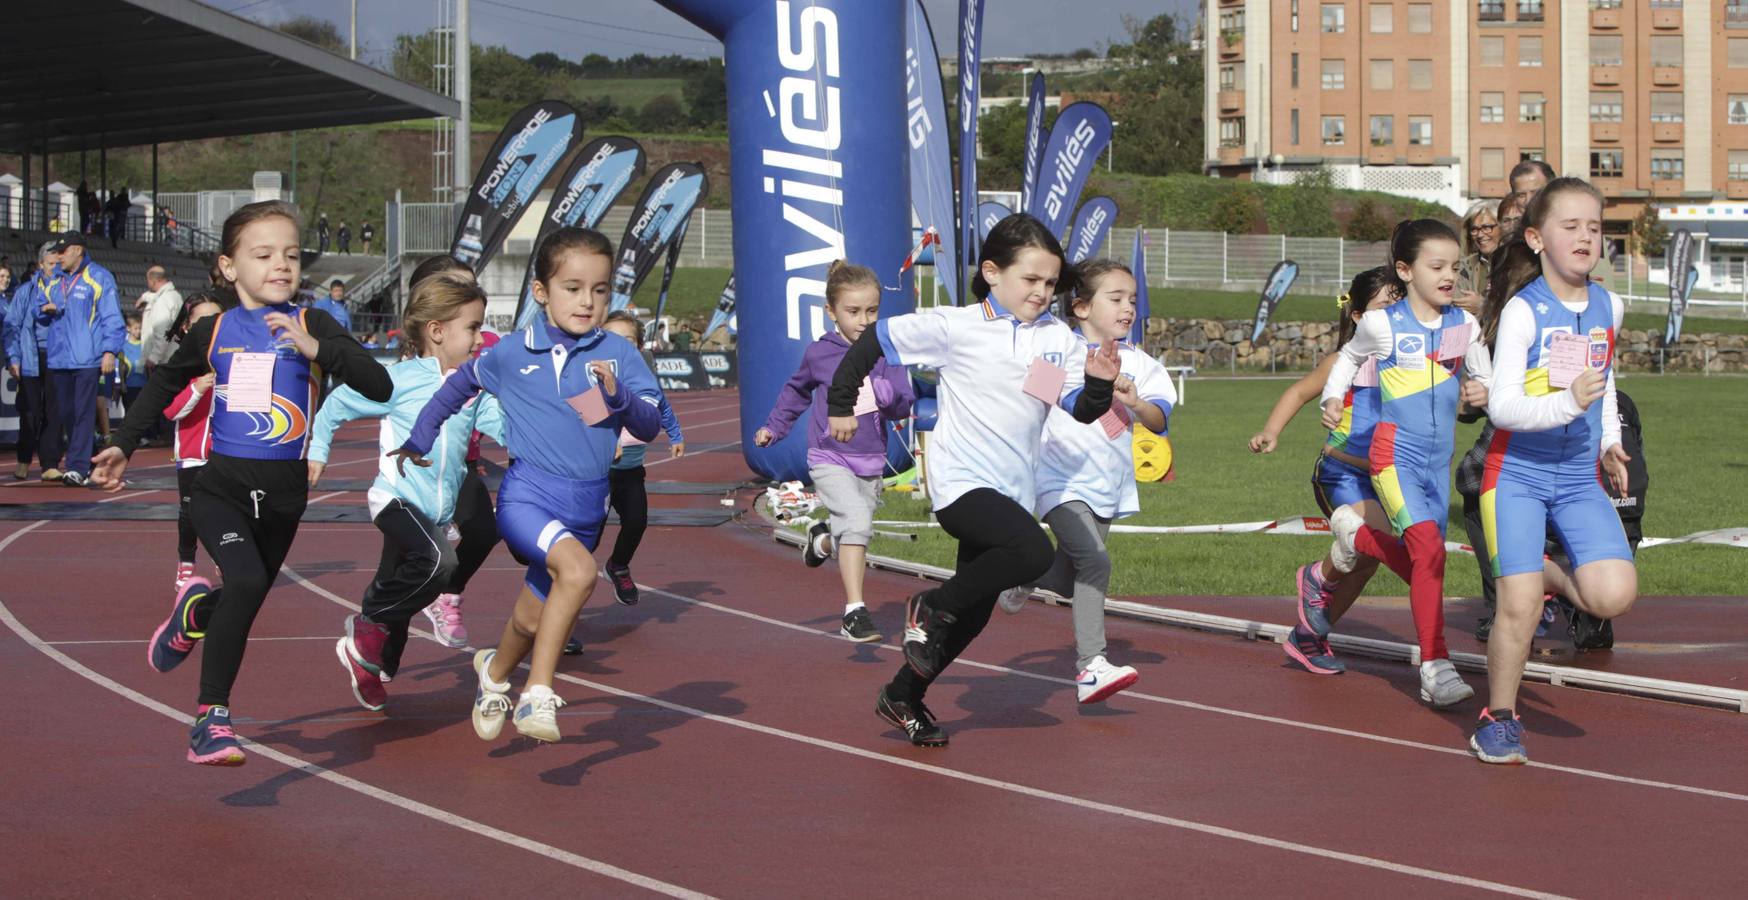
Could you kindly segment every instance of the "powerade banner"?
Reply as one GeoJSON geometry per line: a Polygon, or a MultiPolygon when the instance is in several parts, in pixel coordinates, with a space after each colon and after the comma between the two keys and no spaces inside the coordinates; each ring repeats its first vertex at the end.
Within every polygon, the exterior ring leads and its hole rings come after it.
{"type": "Polygon", "coordinates": [[[1259,341],[1274,310],[1296,279],[1298,267],[1295,261],[1287,260],[1279,263],[1274,267],[1260,296],[1251,339],[1253,345],[1259,341]]]}
{"type": "Polygon", "coordinates": [[[960,213],[960,254],[966,261],[975,261],[978,257],[979,242],[974,218],[977,205],[976,131],[979,107],[981,38],[984,0],[959,0],[958,105],[959,109],[960,213]]]}
{"type": "Polygon", "coordinates": [[[1098,251],[1103,245],[1116,218],[1118,209],[1115,201],[1108,197],[1101,196],[1090,199],[1082,205],[1076,218],[1068,248],[1068,258],[1071,265],[1098,255],[1098,251]]]}
{"type": "MultiPolygon", "coordinates": [[[[979,236],[979,241],[986,240],[989,233],[998,222],[1012,214],[1011,210],[1001,203],[993,201],[986,201],[979,205],[977,215],[977,224],[979,236]]],[[[976,259],[967,262],[974,264],[976,259]]]]}
{"type": "Polygon", "coordinates": [[[582,135],[582,123],[575,110],[563,102],[547,100],[533,103],[512,115],[502,133],[486,155],[463,205],[450,253],[476,272],[482,271],[537,194],[544,181],[582,135]]]}
{"type": "MultiPolygon", "coordinates": [[[[896,266],[911,251],[908,152],[905,130],[904,18],[897,3],[862,0],[657,0],[663,5],[725,42],[736,289],[747,301],[738,304],[741,447],[749,466],[761,476],[777,480],[807,480],[807,424],[799,422],[785,441],[758,449],[751,441],[810,342],[827,331],[823,296],[827,265],[839,257],[879,266],[896,266]]],[[[900,274],[896,289],[882,296],[882,314],[900,315],[914,308],[910,276],[900,274]]],[[[888,441],[889,460],[908,468],[908,455],[901,443],[888,441]]]]}
{"type": "Polygon", "coordinates": [[[1035,73],[1031,83],[1028,101],[1025,152],[1020,207],[1025,210],[1030,207],[1035,190],[1043,148],[1048,132],[1043,123],[1045,108],[1045,82],[1043,73],[1035,73]]]}
{"type": "Polygon", "coordinates": [[[673,163],[657,171],[634,207],[620,242],[612,285],[611,310],[619,310],[629,305],[633,294],[689,218],[694,208],[708,192],[708,181],[701,167],[694,163],[673,163]]]}
{"type": "Polygon", "coordinates": [[[719,328],[727,327],[731,335],[736,334],[735,310],[736,298],[735,277],[732,271],[723,290],[711,320],[701,336],[700,340],[706,339],[719,328]]]}
{"type": "Polygon", "coordinates": [[[1667,271],[1669,278],[1669,307],[1664,339],[1664,346],[1672,346],[1679,340],[1685,312],[1697,274],[1692,261],[1692,235],[1686,228],[1674,231],[1667,253],[1667,271]]]}
{"type": "Polygon", "coordinates": [[[1060,240],[1066,233],[1074,210],[1086,182],[1098,159],[1111,140],[1112,123],[1104,108],[1089,102],[1077,102],[1062,110],[1050,132],[1037,185],[1026,211],[1043,221],[1060,240]]]}
{"type": "Polygon", "coordinates": [[[1137,347],[1144,347],[1145,326],[1150,313],[1148,294],[1145,247],[1147,242],[1144,229],[1136,228],[1132,252],[1131,269],[1136,280],[1137,296],[1137,309],[1128,342],[1137,347]]]}
{"type": "Polygon", "coordinates": [[[937,274],[952,303],[959,306],[959,296],[964,280],[958,256],[959,232],[954,196],[948,120],[936,46],[929,21],[920,0],[907,0],[905,30],[906,102],[910,173],[909,178],[911,205],[914,216],[923,229],[934,228],[939,244],[930,248],[937,274]]]}
{"type": "Polygon", "coordinates": [[[532,282],[538,249],[552,232],[562,227],[595,228],[611,205],[616,201],[633,179],[642,175],[645,168],[645,152],[637,142],[629,137],[611,136],[595,139],[585,144],[558,182],[533,244],[520,295],[515,325],[517,329],[524,327],[537,316],[539,307],[532,295],[532,282]]]}
{"type": "Polygon", "coordinates": [[[689,225],[689,214],[681,223],[678,231],[669,245],[654,315],[648,327],[652,330],[659,328],[660,320],[664,314],[672,279],[689,225]]]}

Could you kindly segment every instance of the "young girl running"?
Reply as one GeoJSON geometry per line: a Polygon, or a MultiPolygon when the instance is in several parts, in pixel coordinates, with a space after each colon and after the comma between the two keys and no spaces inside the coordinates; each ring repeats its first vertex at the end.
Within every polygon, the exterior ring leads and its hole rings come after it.
{"type": "MultiPolygon", "coordinates": [[[[401,475],[387,454],[366,497],[373,521],[385,538],[376,577],[363,593],[361,615],[348,616],[335,652],[351,681],[353,694],[366,709],[381,710],[387,699],[385,684],[397,673],[412,619],[448,585],[458,561],[447,535],[464,475],[464,456],[472,433],[476,429],[502,442],[503,420],[495,397],[487,396],[467,406],[443,424],[434,454],[436,465],[401,475]]],[[[343,423],[368,416],[382,418],[379,441],[385,455],[400,447],[418,416],[448,374],[467,361],[479,344],[487,296],[471,278],[439,274],[417,283],[403,316],[403,339],[415,355],[388,368],[395,390],[387,403],[367,401],[347,386],[330,393],[314,420],[308,466],[310,487],[315,488],[325,468],[333,435],[343,423]]]]}
{"type": "Polygon", "coordinates": [[[1481,511],[1497,592],[1497,609],[1488,646],[1488,701],[1469,744],[1480,760],[1491,763],[1527,763],[1515,701],[1546,589],[1559,593],[1593,616],[1609,620],[1628,611],[1637,597],[1637,577],[1628,540],[1598,477],[1599,469],[1624,491],[1627,455],[1621,447],[1612,364],[1624,307],[1618,297],[1588,279],[1602,248],[1602,194],[1580,178],[1560,178],[1549,183],[1527,206],[1521,234],[1506,246],[1495,276],[1506,278],[1513,294],[1498,316],[1495,358],[1498,366],[1487,411],[1496,433],[1488,452],[1482,483],[1481,511]],[[1556,533],[1570,562],[1563,566],[1543,565],[1544,536],[1556,533]]]}
{"type": "MultiPolygon", "coordinates": [[[[1329,521],[1334,538],[1328,555],[1297,570],[1298,622],[1283,648],[1287,656],[1312,674],[1331,675],[1346,671],[1326,638],[1331,628],[1348,610],[1374,574],[1379,560],[1354,551],[1355,532],[1364,524],[1376,529],[1378,538],[1394,545],[1400,543],[1386,534],[1390,525],[1371,483],[1368,452],[1381,409],[1375,361],[1368,359],[1344,397],[1341,422],[1331,430],[1314,467],[1311,484],[1316,502],[1329,521]]],[[[1337,336],[1337,351],[1350,343],[1365,312],[1390,306],[1401,296],[1390,268],[1380,266],[1357,274],[1338,303],[1341,312],[1337,336]]],[[[1273,453],[1281,432],[1305,403],[1319,398],[1340,353],[1333,353],[1281,395],[1261,432],[1250,439],[1252,453],[1273,453]]],[[[1407,569],[1398,573],[1408,580],[1407,569]]]]}
{"type": "MultiPolygon", "coordinates": [[[[610,506],[619,517],[619,528],[613,549],[604,568],[614,588],[618,603],[635,606],[640,597],[628,566],[647,528],[648,502],[645,486],[646,444],[627,436],[621,438],[619,454],[609,470],[610,506]]],[[[665,393],[659,393],[658,411],[662,428],[668,437],[670,458],[681,458],[685,452],[684,434],[665,393]]],[[[640,327],[634,313],[622,310],[609,314],[603,327],[607,331],[623,338],[635,348],[639,345],[640,327]]],[[[653,356],[641,355],[647,365],[653,370],[653,356]]]]}
{"type": "Polygon", "coordinates": [[[1459,400],[1477,406],[1484,404],[1490,361],[1475,317],[1454,305],[1460,249],[1455,232],[1435,219],[1400,222],[1390,244],[1392,268],[1405,299],[1385,309],[1366,312],[1352,340],[1342,348],[1322,395],[1325,426],[1335,430],[1345,417],[1344,399],[1366,361],[1375,360],[1380,392],[1380,413],[1369,449],[1372,482],[1393,530],[1406,547],[1392,547],[1381,532],[1360,525],[1355,534],[1357,550],[1409,573],[1410,602],[1421,656],[1420,673],[1421,699],[1435,708],[1448,708],[1474,695],[1447,657],[1443,619],[1444,533],[1449,516],[1450,465],[1459,400]]]}
{"type": "MultiPolygon", "coordinates": [[[[1099,702],[1136,683],[1139,675],[1133,667],[1112,665],[1106,658],[1105,601],[1112,566],[1105,544],[1112,521],[1140,511],[1133,461],[1131,419],[1156,434],[1164,434],[1177,393],[1162,365],[1140,349],[1124,343],[1137,313],[1137,283],[1129,267],[1110,259],[1096,259],[1079,264],[1074,271],[1077,287],[1068,305],[1069,319],[1092,346],[1117,346],[1123,373],[1115,381],[1112,409],[1097,422],[1083,425],[1058,408],[1048,414],[1037,475],[1037,509],[1058,541],[1053,564],[1037,585],[1072,599],[1077,655],[1077,698],[1082,704],[1099,702]]],[[[1001,604],[1008,613],[1022,609],[1031,592],[1029,585],[1002,593],[1001,604]]]]}
{"type": "MultiPolygon", "coordinates": [[[[186,582],[194,577],[198,537],[192,518],[193,483],[208,459],[212,443],[210,415],[213,403],[215,374],[208,371],[194,378],[174,397],[164,416],[174,423],[173,456],[176,463],[179,500],[178,521],[178,563],[175,582],[175,593],[180,594],[186,582]]],[[[229,293],[201,291],[186,298],[178,318],[171,328],[168,339],[180,345],[184,342],[193,326],[236,305],[235,297],[229,293]]]]}
{"type": "Polygon", "coordinates": [[[225,579],[221,590],[198,576],[188,580],[149,644],[149,662],[157,671],[168,672],[182,662],[202,636],[208,641],[202,664],[198,714],[190,737],[189,761],[209,765],[240,765],[246,760],[231,724],[229,701],[252,624],[289,550],[307,502],[307,425],[316,402],[321,372],[333,373],[367,398],[385,402],[393,391],[389,375],[328,314],[291,306],[299,279],[300,231],[296,208],[278,200],[241,206],[223,225],[217,271],[236,292],[241,306],[196,323],[171,359],[156,368],[136,407],[129,412],[113,444],[96,457],[93,480],[105,490],[120,491],[127,462],[141,435],[189,381],[209,370],[215,373],[211,456],[193,486],[191,513],[196,532],[225,579]]]}
{"type": "Polygon", "coordinates": [[[876,712],[919,746],[945,746],[948,739],[922,701],[928,686],[983,630],[1002,590],[1038,580],[1051,566],[1055,549],[1026,506],[1036,500],[1034,477],[1047,412],[1058,404],[1082,423],[1093,423],[1110,408],[1114,381],[1121,373],[1116,343],[1094,349],[1048,311],[1056,291],[1073,287],[1060,245],[1048,227],[1028,214],[1014,214],[998,222],[985,240],[971,288],[980,303],[882,319],[862,333],[841,361],[828,394],[829,425],[833,439],[848,443],[861,425],[854,412],[862,385],[883,356],[891,365],[926,365],[939,369],[940,414],[931,445],[929,473],[931,499],[938,522],[959,544],[956,572],[943,586],[914,595],[906,604],[905,664],[877,696],[876,712]]]}
{"type": "Polygon", "coordinates": [[[829,266],[825,291],[827,314],[838,330],[823,335],[806,348],[799,368],[783,387],[765,424],[755,433],[754,443],[761,448],[783,439],[803,412],[811,412],[807,459],[814,488],[829,513],[829,522],[812,526],[802,552],[805,564],[815,568],[835,553],[846,593],[840,633],[855,642],[873,642],[882,639],[866,607],[863,592],[867,546],[873,537],[873,515],[882,491],[881,477],[886,469],[886,422],[907,418],[915,398],[907,368],[880,360],[874,365],[852,411],[860,423],[856,435],[845,443],[832,438],[827,422],[826,390],[851,346],[878,319],[881,286],[873,270],[838,259],[829,266]]]}
{"type": "Polygon", "coordinates": [[[548,236],[537,251],[533,293],[547,315],[499,344],[492,352],[463,363],[432,396],[403,445],[391,455],[423,466],[444,422],[483,389],[499,397],[505,422],[506,446],[513,460],[500,487],[497,519],[507,545],[529,562],[523,589],[497,648],[478,651],[473,661],[479,684],[471,718],[481,739],[496,739],[511,708],[509,676],[532,653],[530,672],[512,719],[517,732],[549,743],[560,738],[555,714],[563,702],[552,690],[553,677],[567,634],[598,579],[592,553],[604,524],[608,498],[608,475],[621,427],[640,440],[653,439],[659,428],[657,381],[629,342],[600,328],[609,302],[613,254],[611,242],[593,230],[562,228],[548,236]]]}

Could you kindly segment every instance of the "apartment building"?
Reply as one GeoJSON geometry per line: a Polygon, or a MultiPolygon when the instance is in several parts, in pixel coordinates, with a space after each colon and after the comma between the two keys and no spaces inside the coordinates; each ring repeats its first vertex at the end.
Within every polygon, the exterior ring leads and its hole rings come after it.
{"type": "Polygon", "coordinates": [[[1742,289],[1748,276],[1748,0],[1206,0],[1206,166],[1209,173],[1279,182],[1306,168],[1327,167],[1341,185],[1419,197],[1459,210],[1472,198],[1502,196],[1511,167],[1524,158],[1544,158],[1560,173],[1587,176],[1608,194],[1607,229],[1618,240],[1645,205],[1653,203],[1672,226],[1686,227],[1700,239],[1702,282],[1720,289],[1742,289]]]}

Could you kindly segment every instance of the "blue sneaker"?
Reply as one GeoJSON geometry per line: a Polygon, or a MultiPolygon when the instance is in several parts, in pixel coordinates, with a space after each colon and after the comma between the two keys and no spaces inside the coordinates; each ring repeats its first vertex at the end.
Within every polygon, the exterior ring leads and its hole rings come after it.
{"type": "Polygon", "coordinates": [[[193,629],[193,616],[196,604],[212,591],[211,582],[201,577],[191,577],[182,585],[170,615],[156,630],[148,646],[148,663],[156,671],[168,673],[185,660],[204,633],[193,629]]]}
{"type": "Polygon", "coordinates": [[[1287,641],[1282,644],[1287,656],[1311,673],[1319,675],[1335,675],[1345,672],[1345,665],[1334,655],[1333,650],[1327,640],[1311,634],[1301,626],[1294,628],[1287,641]]]}
{"type": "Polygon", "coordinates": [[[1530,759],[1522,742],[1523,729],[1520,719],[1513,715],[1503,720],[1496,719],[1488,709],[1484,709],[1478,722],[1477,728],[1470,741],[1470,746],[1478,758],[1485,763],[1519,765],[1527,763],[1530,759]]]}
{"type": "Polygon", "coordinates": [[[231,724],[230,710],[223,706],[212,706],[196,719],[190,735],[190,747],[187,757],[189,762],[204,765],[229,767],[242,766],[247,760],[231,724]]]}
{"type": "Polygon", "coordinates": [[[1326,638],[1331,628],[1327,613],[1327,605],[1330,593],[1320,573],[1321,561],[1315,561],[1300,568],[1295,577],[1298,594],[1298,610],[1300,627],[1320,639],[1326,638]]]}

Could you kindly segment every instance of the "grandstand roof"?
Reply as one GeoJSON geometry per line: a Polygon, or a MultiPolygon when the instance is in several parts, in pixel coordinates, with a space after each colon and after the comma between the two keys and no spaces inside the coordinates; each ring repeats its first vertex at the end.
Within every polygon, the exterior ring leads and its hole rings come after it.
{"type": "Polygon", "coordinates": [[[0,152],[59,152],[459,114],[458,102],[286,35],[191,0],[71,0],[67,2],[8,4],[6,32],[14,38],[0,57],[0,152]]]}

